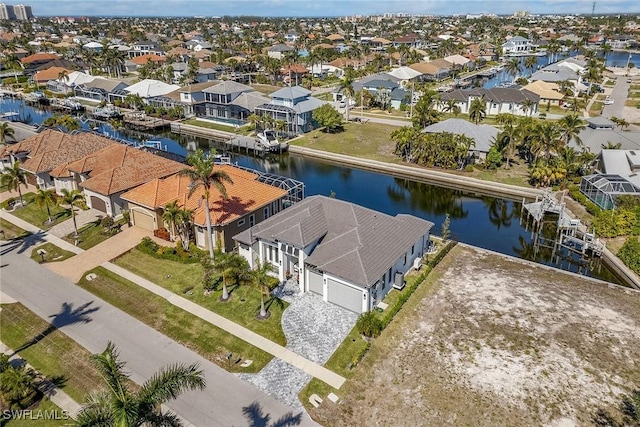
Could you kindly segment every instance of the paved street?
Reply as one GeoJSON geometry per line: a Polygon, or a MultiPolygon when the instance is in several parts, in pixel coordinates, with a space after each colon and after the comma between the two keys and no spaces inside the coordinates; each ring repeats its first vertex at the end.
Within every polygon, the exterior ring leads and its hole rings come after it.
{"type": "Polygon", "coordinates": [[[627,81],[628,77],[622,76],[617,76],[616,83],[609,96],[615,102],[610,105],[604,105],[603,109],[602,116],[608,118],[614,117],[621,118],[624,116],[623,112],[630,84],[627,81]]]}
{"type": "MultiPolygon", "coordinates": [[[[209,384],[204,392],[190,392],[168,405],[194,426],[268,425],[267,416],[271,422],[295,415],[290,408],[168,338],[68,281],[13,250],[2,255],[2,293],[20,301],[28,308],[60,329],[92,353],[103,351],[108,341],[113,341],[117,346],[131,373],[134,381],[141,383],[161,367],[176,362],[199,362],[209,384]],[[73,312],[83,306],[83,316],[73,312]],[[65,304],[71,305],[71,310],[61,311],[65,304]],[[84,316],[89,321],[81,321],[84,316]]],[[[306,415],[300,414],[300,424],[295,423],[282,425],[316,425],[306,415]]]]}

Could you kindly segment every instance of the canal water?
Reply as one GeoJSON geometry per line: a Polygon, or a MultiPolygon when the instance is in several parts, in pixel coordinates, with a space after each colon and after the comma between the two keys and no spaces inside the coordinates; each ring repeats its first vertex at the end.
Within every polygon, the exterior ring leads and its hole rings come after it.
{"type": "MultiPolygon", "coordinates": [[[[492,197],[485,197],[420,182],[293,155],[253,157],[233,152],[232,159],[235,163],[258,170],[282,175],[304,182],[306,196],[335,194],[335,197],[392,215],[402,213],[411,214],[431,221],[435,224],[433,232],[439,235],[446,213],[451,217],[450,230],[453,238],[462,242],[501,253],[560,267],[567,270],[580,272],[591,276],[618,283],[607,269],[597,263],[591,271],[568,259],[556,263],[551,261],[552,251],[544,248],[536,250],[531,233],[520,224],[521,203],[492,197]]],[[[84,121],[83,128],[120,137],[159,140],[169,151],[184,156],[189,151],[199,148],[216,148],[216,142],[200,138],[171,135],[134,135],[116,132],[107,124],[84,121]]],[[[52,114],[48,111],[21,105],[21,101],[6,99],[0,102],[1,112],[17,111],[30,116],[33,123],[38,123],[52,114]]],[[[543,230],[551,239],[555,234],[553,228],[543,230]]]]}

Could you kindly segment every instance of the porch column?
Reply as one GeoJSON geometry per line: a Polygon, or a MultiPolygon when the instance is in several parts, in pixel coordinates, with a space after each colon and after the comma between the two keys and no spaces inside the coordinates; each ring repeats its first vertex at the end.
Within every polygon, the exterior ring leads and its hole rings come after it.
{"type": "Polygon", "coordinates": [[[282,249],[284,246],[284,244],[278,243],[277,247],[279,263],[279,273],[278,271],[279,279],[283,283],[286,279],[286,272],[287,266],[284,258],[286,254],[282,249]]]}
{"type": "Polygon", "coordinates": [[[305,292],[305,280],[304,257],[304,253],[301,248],[299,251],[298,260],[298,269],[299,287],[301,292],[305,292]]]}

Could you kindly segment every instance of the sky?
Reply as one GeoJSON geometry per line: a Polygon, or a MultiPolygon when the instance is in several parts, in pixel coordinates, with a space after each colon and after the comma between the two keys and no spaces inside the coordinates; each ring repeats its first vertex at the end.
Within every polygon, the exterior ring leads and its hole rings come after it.
{"type": "MultiPolygon", "coordinates": [[[[593,0],[463,0],[303,0],[110,0],[24,0],[13,2],[4,0],[7,3],[32,5],[34,16],[187,16],[221,16],[225,15],[278,16],[292,17],[370,15],[401,12],[408,13],[442,15],[491,13],[500,14],[512,14],[517,10],[527,10],[535,14],[591,14],[593,0]]],[[[596,0],[595,14],[626,13],[640,13],[640,2],[636,0],[596,0]]]]}

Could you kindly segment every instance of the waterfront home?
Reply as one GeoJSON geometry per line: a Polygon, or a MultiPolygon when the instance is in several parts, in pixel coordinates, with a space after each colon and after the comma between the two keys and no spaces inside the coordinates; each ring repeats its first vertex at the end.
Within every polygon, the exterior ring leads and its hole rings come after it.
{"type": "Polygon", "coordinates": [[[57,60],[62,59],[59,55],[50,53],[36,53],[22,58],[20,61],[22,65],[25,70],[25,73],[30,74],[30,69],[32,73],[36,68],[53,60],[57,60]]]}
{"type": "Polygon", "coordinates": [[[619,148],[626,150],[640,150],[640,132],[634,131],[623,131],[619,128],[617,128],[615,123],[604,117],[599,116],[586,119],[587,123],[587,127],[581,130],[578,135],[581,143],[577,143],[574,139],[570,140],[569,145],[577,149],[587,148],[593,153],[599,153],[602,149],[603,144],[619,145],[619,148]]]}
{"type": "Polygon", "coordinates": [[[611,209],[615,208],[616,199],[620,196],[640,196],[640,177],[638,174],[640,171],[640,152],[635,150],[615,149],[603,149],[598,157],[598,169],[599,173],[582,177],[580,187],[580,191],[593,202],[603,209],[611,209]]]}
{"type": "Polygon", "coordinates": [[[272,117],[275,121],[282,120],[286,123],[285,133],[290,136],[294,136],[311,131],[315,126],[312,116],[314,110],[325,104],[325,102],[311,96],[311,91],[300,86],[294,86],[292,87],[285,87],[269,95],[271,99],[270,102],[260,105],[255,108],[256,115],[272,117]]]}
{"type": "Polygon", "coordinates": [[[68,73],[66,77],[60,77],[56,76],[57,78],[53,80],[49,80],[47,83],[47,89],[48,89],[54,92],[63,93],[68,93],[72,91],[76,86],[92,81],[97,77],[85,73],[80,71],[73,71],[68,73]]]}
{"type": "Polygon", "coordinates": [[[536,46],[528,39],[521,36],[516,36],[509,39],[504,43],[502,45],[502,52],[504,56],[525,56],[530,55],[534,51],[536,46]]]}
{"type": "Polygon", "coordinates": [[[112,102],[113,96],[123,92],[123,91],[128,85],[123,81],[94,76],[91,80],[77,85],[73,87],[74,96],[97,102],[107,101],[105,102],[112,102]]]}
{"type": "Polygon", "coordinates": [[[139,56],[151,54],[155,54],[160,56],[164,56],[164,51],[157,43],[152,41],[147,40],[145,41],[139,41],[134,43],[128,53],[129,58],[133,58],[139,56]]]}
{"type": "Polygon", "coordinates": [[[223,198],[220,192],[213,186],[210,191],[210,219],[213,235],[207,237],[206,214],[204,199],[204,190],[201,186],[190,197],[189,194],[192,183],[189,177],[178,174],[152,180],[123,194],[121,199],[128,200],[132,221],[136,226],[152,231],[170,228],[162,219],[165,206],[175,200],[181,207],[192,210],[195,241],[197,246],[204,249],[208,247],[210,238],[216,246],[221,241],[223,251],[231,251],[234,247],[233,236],[281,211],[287,204],[287,191],[260,181],[258,174],[229,165],[218,165],[217,169],[228,174],[234,183],[225,183],[227,198],[223,198]]]}
{"type": "Polygon", "coordinates": [[[494,143],[500,130],[493,126],[485,124],[477,125],[467,120],[455,118],[451,118],[428,126],[423,129],[422,133],[449,133],[466,136],[474,140],[474,145],[469,150],[469,154],[479,159],[484,160],[491,147],[494,143]]]}
{"type": "Polygon", "coordinates": [[[88,206],[110,216],[119,216],[127,207],[127,203],[120,196],[127,191],[153,179],[167,176],[177,173],[185,167],[182,163],[170,160],[149,152],[123,144],[115,143],[74,161],[67,162],[53,169],[50,174],[54,179],[56,192],[60,193],[63,187],[70,191],[77,189],[83,191],[88,206]]]}
{"type": "Polygon", "coordinates": [[[491,115],[506,113],[524,116],[528,115],[530,116],[537,115],[539,106],[540,96],[527,90],[515,88],[499,88],[495,87],[490,89],[478,88],[467,90],[458,89],[451,92],[441,94],[440,97],[441,102],[436,104],[436,109],[443,112],[447,107],[447,101],[454,100],[462,113],[467,114],[474,99],[481,98],[485,101],[485,110],[486,114],[491,115]]]}
{"type": "Polygon", "coordinates": [[[151,100],[157,97],[161,97],[180,88],[179,85],[170,84],[154,79],[145,79],[127,87],[122,90],[111,94],[110,99],[113,101],[119,98],[122,102],[129,95],[137,95],[147,104],[149,104],[151,100]]]}
{"type": "Polygon", "coordinates": [[[27,181],[32,184],[44,189],[56,189],[54,178],[49,173],[54,169],[65,164],[79,159],[115,143],[111,140],[89,133],[68,134],[60,131],[48,129],[17,143],[0,147],[0,156],[3,160],[3,166],[13,165],[17,159],[21,161],[21,169],[27,172],[27,181]]]}
{"type": "Polygon", "coordinates": [[[557,106],[562,105],[565,95],[560,92],[558,84],[537,80],[522,87],[523,90],[527,90],[538,95],[540,98],[540,104],[549,106],[553,105],[557,106]]]}
{"type": "Polygon", "coordinates": [[[45,70],[40,71],[36,72],[32,77],[31,75],[30,81],[38,85],[47,85],[49,81],[57,80],[62,73],[68,74],[73,72],[73,70],[62,67],[52,67],[45,70]]]}
{"type": "Polygon", "coordinates": [[[149,105],[156,107],[160,107],[168,109],[178,107],[182,108],[185,117],[191,117],[196,115],[197,105],[203,105],[205,101],[205,95],[203,90],[215,85],[219,82],[206,82],[204,83],[198,83],[187,85],[161,96],[155,97],[149,100],[149,105]]]}
{"type": "Polygon", "coordinates": [[[246,123],[247,118],[254,112],[256,107],[270,101],[267,97],[250,86],[232,81],[223,81],[202,90],[204,94],[204,103],[198,103],[195,110],[197,116],[206,119],[239,125],[246,123]]]}
{"type": "Polygon", "coordinates": [[[150,63],[157,67],[162,66],[166,61],[166,57],[161,55],[153,54],[145,54],[138,56],[134,57],[126,61],[124,65],[127,72],[137,71],[140,67],[145,66],[150,63]]]}
{"type": "Polygon", "coordinates": [[[419,78],[422,81],[440,81],[450,76],[452,64],[442,59],[425,62],[421,62],[409,65],[409,67],[422,74],[419,78]]]}
{"type": "Polygon", "coordinates": [[[400,214],[394,217],[351,203],[323,196],[312,196],[234,236],[239,252],[254,267],[260,262],[272,265],[279,280],[284,281],[291,277],[297,281],[301,292],[310,292],[321,296],[324,300],[358,313],[371,311],[395,285],[399,287],[404,286],[404,275],[414,266],[414,260],[421,258],[429,246],[430,232],[434,223],[409,215],[400,214]]]}

